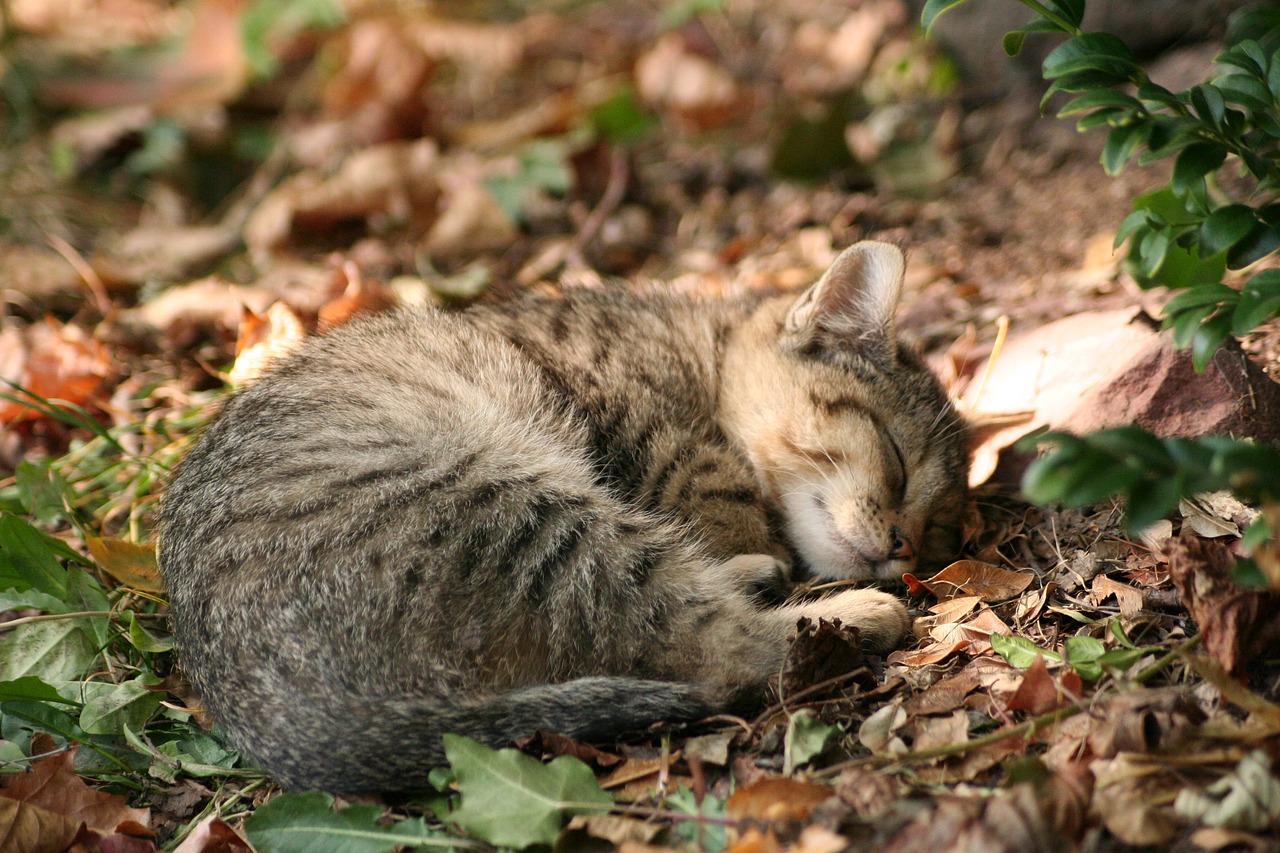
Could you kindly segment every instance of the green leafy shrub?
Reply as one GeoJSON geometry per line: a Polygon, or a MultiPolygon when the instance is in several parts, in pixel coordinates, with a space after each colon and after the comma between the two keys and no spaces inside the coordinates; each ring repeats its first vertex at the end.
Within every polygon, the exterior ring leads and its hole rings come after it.
{"type": "MultiPolygon", "coordinates": [[[[1243,270],[1280,250],[1280,8],[1269,6],[1234,16],[1212,79],[1177,93],[1153,82],[1122,40],[1110,33],[1081,31],[1085,0],[1017,0],[1037,14],[1034,20],[1004,36],[1004,50],[1017,55],[1029,33],[1060,33],[1070,37],[1047,56],[1041,69],[1049,84],[1040,106],[1065,93],[1069,98],[1056,114],[1077,117],[1078,130],[1102,128],[1108,133],[1100,161],[1108,174],[1117,175],[1135,158],[1140,165],[1176,157],[1168,185],[1134,199],[1134,210],[1117,227],[1116,247],[1128,241],[1127,270],[1141,287],[1167,286],[1176,292],[1164,308],[1163,321],[1179,347],[1189,347],[1196,370],[1203,370],[1225,340],[1246,335],[1280,313],[1280,269],[1261,269],[1234,288],[1223,283],[1229,271],[1243,270]]],[[[1029,470],[1023,488],[1034,501],[1085,505],[1118,493],[1127,497],[1130,526],[1140,526],[1170,513],[1182,495],[1226,486],[1254,502],[1280,502],[1280,454],[1272,448],[1221,438],[1161,440],[1129,427],[1080,438],[1055,432],[1040,438],[1054,447],[1029,470]]],[[[921,21],[927,32],[940,14],[966,0],[928,0],[921,21]]]]}

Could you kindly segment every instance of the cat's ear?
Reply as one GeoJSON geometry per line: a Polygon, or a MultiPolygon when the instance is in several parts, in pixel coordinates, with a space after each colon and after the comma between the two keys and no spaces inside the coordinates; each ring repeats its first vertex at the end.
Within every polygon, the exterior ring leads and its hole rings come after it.
{"type": "Polygon", "coordinates": [[[784,326],[785,336],[791,346],[802,350],[815,344],[820,347],[860,355],[879,363],[892,364],[896,358],[894,317],[900,297],[905,268],[905,259],[901,250],[892,244],[864,240],[843,251],[817,283],[800,296],[787,315],[784,326]]]}

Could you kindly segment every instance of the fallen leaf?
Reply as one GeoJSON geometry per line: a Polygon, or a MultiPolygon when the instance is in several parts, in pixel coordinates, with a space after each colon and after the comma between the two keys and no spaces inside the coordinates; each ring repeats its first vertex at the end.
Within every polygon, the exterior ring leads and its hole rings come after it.
{"type": "Polygon", "coordinates": [[[961,708],[945,716],[922,716],[915,719],[911,727],[914,734],[913,751],[924,751],[968,741],[969,720],[967,712],[961,708]]]}
{"type": "Polygon", "coordinates": [[[90,787],[75,772],[75,749],[71,748],[36,761],[23,773],[10,777],[7,786],[0,791],[0,796],[26,803],[86,824],[89,828],[106,833],[113,833],[121,826],[130,822],[145,829],[150,823],[150,814],[148,810],[128,807],[123,796],[108,794],[90,787]]]}
{"type": "Polygon", "coordinates": [[[1188,787],[1179,792],[1174,803],[1174,811],[1182,817],[1214,826],[1256,831],[1274,829],[1280,822],[1280,780],[1271,772],[1272,762],[1271,756],[1263,750],[1254,750],[1243,757],[1233,772],[1217,780],[1202,791],[1188,787]]]}
{"type": "Polygon", "coordinates": [[[704,130],[722,123],[737,111],[739,98],[738,86],[734,78],[712,60],[689,51],[682,37],[676,33],[667,33],[658,39],[654,46],[637,60],[634,71],[637,91],[646,102],[695,127],[704,130]]]}
{"type": "Polygon", "coordinates": [[[914,695],[907,699],[903,706],[909,715],[948,713],[962,706],[966,697],[979,686],[979,679],[970,667],[957,674],[940,680],[922,692],[914,695]]]}
{"type": "Polygon", "coordinates": [[[394,142],[371,146],[350,155],[332,176],[317,170],[306,170],[291,176],[264,197],[245,224],[244,239],[253,256],[263,264],[296,233],[307,229],[323,231],[343,222],[357,221],[368,222],[379,217],[388,217],[407,222],[417,221],[424,226],[435,219],[438,193],[437,177],[440,160],[436,143],[429,138],[410,142],[394,142]]]}
{"type": "Polygon", "coordinates": [[[1165,845],[1173,839],[1179,830],[1179,822],[1172,810],[1172,795],[1183,787],[1182,780],[1159,764],[1157,759],[1134,753],[1122,753],[1113,758],[1095,760],[1089,765],[1096,779],[1093,805],[1108,829],[1122,841],[1132,845],[1165,845]]]}
{"type": "MultiPolygon", "coordinates": [[[[51,316],[24,329],[8,326],[0,331],[0,378],[19,385],[39,397],[85,406],[95,401],[115,374],[108,350],[78,326],[61,323],[51,316]]],[[[11,424],[43,418],[42,414],[26,405],[0,399],[0,424],[11,424]]],[[[0,387],[0,393],[13,394],[12,389],[0,387]]]]}
{"type": "Polygon", "coordinates": [[[160,594],[164,592],[164,584],[158,568],[155,545],[134,543],[119,539],[88,536],[85,540],[88,549],[100,568],[125,586],[142,591],[160,594]]]}
{"type": "Polygon", "coordinates": [[[515,746],[524,752],[545,761],[560,756],[569,755],[599,770],[616,766],[624,762],[622,757],[579,742],[560,734],[538,730],[531,736],[515,740],[515,746]]]}
{"type": "Polygon", "coordinates": [[[931,629],[930,636],[938,643],[953,643],[959,638],[969,641],[966,649],[970,654],[979,655],[991,651],[990,637],[992,633],[1011,634],[1011,630],[992,610],[984,610],[968,622],[939,625],[931,629]]]}
{"type": "Polygon", "coordinates": [[[911,650],[898,650],[891,653],[885,661],[892,665],[899,665],[914,668],[937,663],[948,658],[957,653],[968,649],[973,641],[963,636],[953,636],[944,641],[936,641],[919,649],[911,650]]]}
{"type": "Polygon", "coordinates": [[[1230,674],[1238,671],[1266,650],[1275,648],[1280,641],[1280,591],[1240,587],[1231,577],[1235,558],[1225,545],[1184,533],[1169,545],[1170,576],[1188,611],[1201,629],[1204,647],[1230,674]]]}
{"type": "Polygon", "coordinates": [[[997,602],[1016,597],[1035,580],[1036,574],[1030,571],[1014,572],[973,560],[962,560],[953,563],[930,578],[919,582],[942,601],[958,597],[962,593],[977,596],[984,602],[997,602]]]}
{"type": "Polygon", "coordinates": [[[867,768],[851,768],[842,772],[835,782],[835,789],[842,801],[854,809],[863,820],[872,821],[885,812],[906,793],[906,786],[898,777],[867,768]]]}
{"type": "Polygon", "coordinates": [[[228,378],[232,385],[242,387],[258,379],[271,364],[293,352],[308,335],[301,321],[287,305],[277,302],[269,308],[264,317],[247,308],[244,309],[236,349],[236,359],[228,378]]]}
{"type": "Polygon", "coordinates": [[[958,596],[939,602],[928,609],[936,615],[935,625],[959,622],[966,617],[982,602],[982,597],[976,595],[958,596]]]}
{"type": "Polygon", "coordinates": [[[907,713],[897,702],[881,706],[864,721],[858,730],[858,741],[874,754],[886,750],[905,751],[905,746],[895,733],[907,723],[907,713]]]}
{"type": "Polygon", "coordinates": [[[172,853],[252,853],[252,847],[229,825],[217,815],[209,815],[201,821],[176,849],[172,853]]]}
{"type": "Polygon", "coordinates": [[[1043,656],[1037,655],[1032,665],[1023,671],[1021,683],[1015,693],[1008,699],[1004,709],[1009,712],[1024,710],[1035,717],[1053,710],[1081,695],[1083,685],[1079,676],[1073,670],[1067,670],[1061,675],[1061,683],[1050,674],[1043,656]]]}
{"type": "Polygon", "coordinates": [[[396,303],[395,297],[387,287],[379,282],[366,280],[361,276],[357,267],[352,262],[346,262],[343,267],[345,286],[338,298],[326,304],[320,309],[318,319],[318,329],[326,331],[349,321],[353,316],[363,313],[374,313],[392,308],[396,303]]]}
{"type": "Polygon", "coordinates": [[[4,848],[25,853],[61,853],[68,848],[82,824],[80,820],[8,797],[5,791],[0,790],[0,842],[4,842],[4,848]]]}
{"type": "Polygon", "coordinates": [[[629,843],[647,844],[655,839],[664,829],[663,825],[652,820],[646,821],[619,815],[575,815],[567,824],[567,830],[582,830],[594,838],[603,839],[615,845],[621,845],[629,843]]]}
{"type": "Polygon", "coordinates": [[[1130,586],[1113,580],[1105,575],[1099,574],[1092,581],[1091,590],[1096,601],[1100,603],[1110,596],[1115,596],[1117,602],[1123,615],[1130,616],[1139,612],[1143,606],[1143,596],[1141,591],[1130,586]]]}
{"type": "Polygon", "coordinates": [[[835,791],[829,787],[787,777],[770,777],[757,780],[735,791],[726,802],[725,811],[728,817],[739,820],[748,819],[765,822],[800,821],[807,819],[814,808],[835,795],[835,791]]]}

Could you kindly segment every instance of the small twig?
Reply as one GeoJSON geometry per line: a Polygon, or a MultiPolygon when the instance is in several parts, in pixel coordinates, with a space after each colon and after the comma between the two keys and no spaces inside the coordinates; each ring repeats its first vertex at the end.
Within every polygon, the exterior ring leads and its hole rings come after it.
{"type": "Polygon", "coordinates": [[[817,771],[815,775],[822,778],[838,775],[846,769],[867,764],[877,765],[887,769],[895,769],[901,766],[958,755],[1012,738],[1028,736],[1039,728],[1056,723],[1073,716],[1084,710],[1082,705],[1074,703],[1010,727],[1006,727],[974,739],[943,745],[938,747],[895,755],[876,755],[848,760],[817,771]]]}
{"type": "Polygon", "coordinates": [[[595,238],[606,220],[617,208],[625,196],[629,173],[626,150],[618,146],[614,146],[611,152],[609,174],[605,189],[599,202],[591,211],[573,242],[573,251],[580,251],[595,238]]]}
{"type": "Polygon", "coordinates": [[[850,671],[806,687],[789,696],[785,700],[771,705],[754,720],[750,727],[750,732],[753,736],[757,729],[770,719],[779,713],[787,711],[788,706],[805,697],[821,691],[857,676],[864,674],[869,671],[867,667],[863,666],[850,671]]]}
{"type": "Polygon", "coordinates": [[[113,615],[113,611],[84,611],[67,613],[44,614],[19,618],[0,623],[0,631],[26,624],[32,623],[65,619],[96,617],[108,617],[113,615]]]}
{"type": "Polygon", "coordinates": [[[1157,660],[1151,665],[1135,675],[1132,680],[1139,684],[1144,684],[1170,664],[1198,646],[1201,641],[1201,633],[1196,633],[1157,660]]]}
{"type": "Polygon", "coordinates": [[[49,244],[74,270],[89,290],[97,309],[105,316],[109,316],[114,307],[107,294],[105,286],[100,276],[77,250],[59,235],[49,233],[45,236],[49,244]]]}
{"type": "Polygon", "coordinates": [[[676,822],[695,822],[703,824],[731,827],[741,826],[742,821],[729,818],[720,818],[702,815],[692,815],[667,809],[629,804],[616,804],[610,811],[617,813],[646,817],[656,817],[676,822]]]}

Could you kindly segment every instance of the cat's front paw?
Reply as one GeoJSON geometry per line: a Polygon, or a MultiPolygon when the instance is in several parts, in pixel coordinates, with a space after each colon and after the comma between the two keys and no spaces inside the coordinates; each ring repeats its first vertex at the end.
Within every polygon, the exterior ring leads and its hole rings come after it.
{"type": "Polygon", "coordinates": [[[778,604],[786,599],[791,583],[791,568],[790,561],[772,554],[741,554],[713,567],[711,571],[720,589],[740,590],[748,597],[758,603],[778,604]]]}

